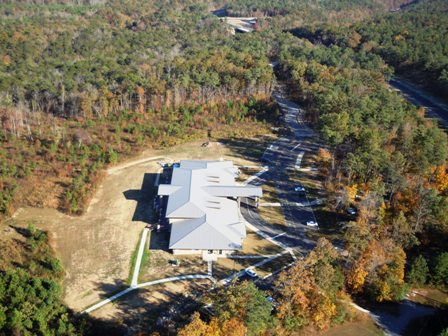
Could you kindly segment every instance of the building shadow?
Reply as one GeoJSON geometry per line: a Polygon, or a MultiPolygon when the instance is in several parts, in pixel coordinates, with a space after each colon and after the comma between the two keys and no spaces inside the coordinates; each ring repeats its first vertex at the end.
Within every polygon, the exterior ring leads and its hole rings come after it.
{"type": "Polygon", "coordinates": [[[154,185],[158,174],[154,173],[145,173],[143,177],[142,185],[140,189],[131,189],[123,192],[123,194],[127,200],[132,200],[137,202],[135,210],[131,221],[138,221],[143,222],[147,224],[155,224],[154,202],[157,192],[157,186],[154,185]]]}
{"type": "Polygon", "coordinates": [[[157,230],[152,230],[150,237],[149,245],[149,249],[152,250],[161,250],[168,251],[169,249],[169,240],[170,234],[168,230],[169,229],[164,229],[159,231],[157,230]]]}

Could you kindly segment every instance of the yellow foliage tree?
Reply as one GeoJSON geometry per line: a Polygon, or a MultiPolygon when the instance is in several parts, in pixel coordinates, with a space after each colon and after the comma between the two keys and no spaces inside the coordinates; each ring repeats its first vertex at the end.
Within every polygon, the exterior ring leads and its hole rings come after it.
{"type": "Polygon", "coordinates": [[[200,314],[197,312],[195,312],[192,321],[183,328],[178,332],[178,336],[209,336],[209,325],[200,318],[200,314]]]}
{"type": "Polygon", "coordinates": [[[350,271],[347,277],[347,281],[348,285],[352,288],[353,292],[357,293],[361,292],[365,283],[366,276],[369,274],[365,268],[366,265],[363,259],[357,261],[350,271]]]}
{"type": "Polygon", "coordinates": [[[222,335],[229,336],[245,336],[247,333],[247,329],[241,320],[235,318],[231,318],[223,323],[221,330],[222,330],[222,335]]]}
{"type": "Polygon", "coordinates": [[[350,203],[354,203],[355,201],[356,196],[358,191],[358,187],[355,183],[354,185],[344,187],[346,188],[346,192],[348,199],[348,200],[350,203]]]}
{"type": "Polygon", "coordinates": [[[439,192],[443,193],[448,192],[448,178],[447,167],[443,166],[438,166],[437,168],[436,166],[434,173],[435,185],[439,192]]]}

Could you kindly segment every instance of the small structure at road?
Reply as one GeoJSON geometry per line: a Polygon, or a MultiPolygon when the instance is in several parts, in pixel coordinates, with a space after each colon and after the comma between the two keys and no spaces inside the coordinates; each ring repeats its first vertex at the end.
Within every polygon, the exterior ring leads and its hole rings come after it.
{"type": "Polygon", "coordinates": [[[258,19],[255,17],[220,17],[221,21],[227,23],[229,27],[232,34],[239,33],[250,33],[257,29],[258,27],[258,19]]]}
{"type": "Polygon", "coordinates": [[[162,197],[168,197],[165,217],[169,220],[171,229],[169,247],[175,254],[202,254],[204,260],[215,260],[219,257],[225,257],[242,248],[243,241],[246,236],[245,223],[240,212],[240,198],[245,197],[261,197],[262,193],[261,187],[249,185],[237,185],[234,180],[238,175],[238,169],[234,166],[232,161],[214,161],[184,160],[173,168],[171,184],[159,184],[158,195],[162,197]]]}

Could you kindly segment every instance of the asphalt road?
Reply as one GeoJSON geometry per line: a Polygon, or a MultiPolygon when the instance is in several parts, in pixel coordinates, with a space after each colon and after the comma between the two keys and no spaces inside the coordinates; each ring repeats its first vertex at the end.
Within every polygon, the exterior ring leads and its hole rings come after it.
{"type": "MultiPolygon", "coordinates": [[[[302,121],[303,110],[296,104],[282,97],[281,92],[276,92],[274,97],[283,111],[284,124],[288,129],[287,135],[270,144],[262,156],[262,160],[270,169],[251,183],[261,185],[268,181],[274,181],[278,197],[281,204],[289,204],[297,202],[306,204],[308,201],[305,194],[294,191],[296,186],[289,178],[288,171],[295,169],[297,158],[300,152],[317,151],[319,147],[319,140],[317,134],[302,121]]],[[[283,206],[286,226],[274,225],[265,222],[260,216],[257,211],[249,206],[242,206],[242,213],[246,220],[270,236],[283,235],[275,239],[302,254],[307,254],[317,243],[313,240],[308,238],[306,234],[307,230],[316,230],[316,228],[306,226],[306,221],[316,221],[314,214],[311,207],[283,206]]]]}
{"type": "Polygon", "coordinates": [[[396,77],[394,77],[389,81],[390,85],[401,92],[402,94],[408,101],[417,106],[421,106],[425,107],[427,117],[437,119],[439,123],[442,128],[448,129],[448,107],[443,103],[433,96],[428,92],[409,83],[396,77]]]}
{"type": "MultiPolygon", "coordinates": [[[[320,142],[318,136],[311,128],[307,126],[302,117],[303,112],[299,106],[283,97],[280,89],[273,95],[283,112],[284,125],[288,128],[288,134],[269,145],[262,157],[263,163],[269,166],[269,171],[265,173],[258,179],[251,183],[261,185],[268,181],[275,181],[278,196],[282,204],[298,202],[307,203],[306,195],[294,192],[295,185],[289,178],[287,171],[295,169],[297,155],[301,152],[317,151],[320,146],[320,142]]],[[[267,223],[261,218],[256,210],[248,206],[242,206],[242,215],[251,223],[270,236],[274,236],[284,233],[277,240],[305,255],[315,246],[316,242],[307,237],[306,232],[315,228],[306,227],[306,222],[315,219],[312,209],[309,207],[283,206],[285,217],[286,227],[267,223]]],[[[426,92],[398,78],[393,78],[390,82],[391,86],[399,90],[407,100],[416,105],[425,107],[427,116],[438,120],[442,127],[448,128],[448,107],[426,92]]]]}

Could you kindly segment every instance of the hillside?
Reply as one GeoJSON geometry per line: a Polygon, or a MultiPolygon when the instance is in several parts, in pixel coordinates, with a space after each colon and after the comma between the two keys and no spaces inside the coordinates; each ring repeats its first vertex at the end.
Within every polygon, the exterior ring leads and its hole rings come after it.
{"type": "MultiPolygon", "coordinates": [[[[402,93],[392,90],[388,80],[398,74],[444,98],[448,95],[448,2],[441,0],[299,0],[171,1],[71,0],[39,1],[13,0],[0,3],[0,227],[0,335],[85,335],[103,333],[151,333],[210,336],[322,334],[338,325],[366,322],[376,330],[369,318],[355,311],[352,302],[397,305],[415,291],[436,293],[444,298],[448,287],[448,136],[422,107],[411,104],[402,93]],[[168,220],[153,208],[158,183],[169,183],[169,165],[182,159],[222,159],[227,158],[242,166],[239,183],[258,177],[266,197],[260,208],[245,207],[238,210],[248,223],[248,251],[239,250],[236,258],[208,264],[198,257],[173,257],[168,248],[168,220]],[[89,316],[76,313],[128,287],[131,270],[140,283],[150,284],[143,294],[131,282],[133,295],[89,316]],[[222,19],[212,14],[216,9],[229,16],[257,17],[250,33],[234,33],[222,19]],[[196,273],[208,279],[201,284],[159,285],[158,279],[196,273]],[[134,252],[142,230],[150,235],[141,242],[143,253],[134,252]],[[200,307],[212,304],[217,311],[207,318],[200,307]]],[[[448,323],[443,313],[418,328],[422,332],[436,336],[448,323]]],[[[444,302],[434,310],[446,309],[444,302]]]]}

